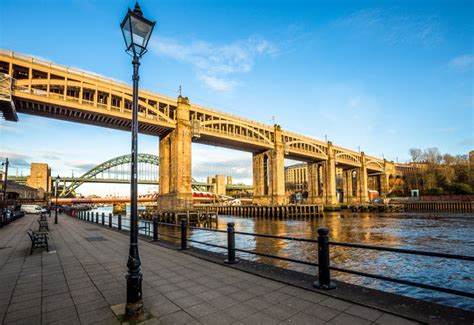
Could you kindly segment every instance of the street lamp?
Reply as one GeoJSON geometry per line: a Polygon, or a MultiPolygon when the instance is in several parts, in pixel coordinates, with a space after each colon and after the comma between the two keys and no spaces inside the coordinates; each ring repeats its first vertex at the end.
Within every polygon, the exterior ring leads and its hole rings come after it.
{"type": "Polygon", "coordinates": [[[137,148],[138,126],[138,103],[139,59],[147,52],[146,48],[155,24],[155,22],[145,19],[137,2],[133,11],[129,8],[127,13],[120,26],[122,31],[126,46],[126,52],[133,56],[133,88],[132,121],[131,168],[131,202],[130,239],[129,256],[127,264],[128,269],[127,280],[127,301],[125,313],[125,320],[144,320],[142,293],[142,275],[139,269],[141,265],[138,248],[138,227],[137,204],[137,148]]]}
{"type": "Polygon", "coordinates": [[[2,162],[2,166],[6,166],[5,167],[3,190],[3,206],[2,213],[5,213],[6,215],[7,204],[8,206],[7,195],[7,183],[8,173],[9,161],[7,157],[5,161],[6,162],[2,162]]]}
{"type": "Polygon", "coordinates": [[[59,184],[60,176],[58,175],[55,181],[55,214],[55,218],[54,223],[57,224],[58,224],[58,193],[59,195],[58,188],[59,184]]]}

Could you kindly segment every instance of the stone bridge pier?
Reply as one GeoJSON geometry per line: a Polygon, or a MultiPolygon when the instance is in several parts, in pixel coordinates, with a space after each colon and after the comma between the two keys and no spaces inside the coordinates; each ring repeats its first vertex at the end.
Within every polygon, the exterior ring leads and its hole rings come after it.
{"type": "Polygon", "coordinates": [[[265,205],[279,205],[288,203],[285,193],[284,157],[285,153],[284,144],[282,140],[282,134],[281,127],[275,124],[274,129],[275,135],[274,148],[260,153],[253,153],[253,203],[265,205]]]}
{"type": "Polygon", "coordinates": [[[182,210],[191,209],[193,204],[192,185],[192,132],[190,120],[190,108],[189,99],[186,97],[179,96],[177,104],[176,115],[177,119],[176,128],[164,136],[160,138],[159,149],[160,164],[159,168],[160,190],[160,194],[158,200],[158,208],[164,210],[182,210]]]}

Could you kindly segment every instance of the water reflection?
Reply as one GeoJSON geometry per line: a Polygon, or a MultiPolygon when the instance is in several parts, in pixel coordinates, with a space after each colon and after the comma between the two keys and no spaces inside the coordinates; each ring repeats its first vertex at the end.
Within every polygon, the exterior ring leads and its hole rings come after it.
{"type": "MultiPolygon", "coordinates": [[[[234,222],[236,231],[316,239],[318,227],[328,227],[331,241],[336,241],[441,252],[474,256],[474,216],[466,214],[428,213],[381,214],[328,213],[321,217],[310,220],[273,220],[223,216],[219,217],[218,228],[226,230],[228,222],[234,222]]],[[[439,286],[474,292],[474,262],[468,262],[359,249],[331,246],[331,264],[334,266],[439,286]]],[[[236,235],[236,248],[312,262],[317,262],[317,245],[312,243],[240,235],[236,235]]],[[[337,272],[333,272],[333,277],[339,280],[418,298],[459,307],[474,311],[474,299],[464,298],[371,279],[337,272]]],[[[238,252],[237,257],[290,269],[311,274],[317,274],[316,268],[291,262],[238,252]]],[[[226,246],[226,234],[209,232],[200,230],[192,230],[190,234],[190,239],[226,246]]],[[[162,226],[159,231],[179,236],[179,229],[162,226]]],[[[192,246],[214,251],[226,252],[217,248],[191,243],[192,246]]]]}

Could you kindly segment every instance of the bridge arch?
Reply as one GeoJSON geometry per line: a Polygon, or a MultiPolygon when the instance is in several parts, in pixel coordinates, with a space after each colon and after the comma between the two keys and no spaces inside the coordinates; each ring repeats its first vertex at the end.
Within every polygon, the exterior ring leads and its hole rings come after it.
{"type": "MultiPolygon", "coordinates": [[[[327,159],[327,154],[316,145],[309,142],[304,141],[300,140],[294,140],[292,141],[286,142],[285,145],[288,149],[289,148],[293,145],[301,144],[304,145],[308,146],[314,149],[314,152],[320,155],[326,159],[327,159]]],[[[295,149],[299,149],[301,148],[293,147],[295,149]]]]}
{"type": "Polygon", "coordinates": [[[237,123],[233,121],[225,120],[209,120],[207,121],[200,122],[200,127],[211,127],[215,125],[226,125],[233,126],[234,128],[234,132],[228,132],[238,135],[235,131],[235,127],[240,127],[238,128],[244,129],[248,132],[257,136],[261,142],[262,141],[272,145],[272,141],[266,136],[259,131],[247,125],[241,123],[237,123]]]}
{"type": "Polygon", "coordinates": [[[344,162],[344,161],[353,163],[356,166],[361,166],[361,162],[360,162],[359,158],[351,154],[344,152],[339,152],[341,153],[337,153],[335,156],[337,162],[344,162]]]}
{"type": "Polygon", "coordinates": [[[377,167],[381,170],[384,170],[384,166],[379,161],[375,160],[370,160],[366,162],[366,167],[370,166],[368,165],[373,165],[377,167]]]}
{"type": "MultiPolygon", "coordinates": [[[[85,183],[84,179],[90,179],[105,171],[121,165],[131,164],[131,155],[124,155],[117,157],[113,158],[96,166],[85,173],[79,178],[83,180],[74,181],[66,187],[64,187],[62,192],[61,192],[60,196],[66,196],[70,194],[74,191],[80,186],[85,183]]],[[[137,163],[145,163],[157,166],[159,166],[159,157],[155,155],[147,154],[138,154],[137,163]]]]}

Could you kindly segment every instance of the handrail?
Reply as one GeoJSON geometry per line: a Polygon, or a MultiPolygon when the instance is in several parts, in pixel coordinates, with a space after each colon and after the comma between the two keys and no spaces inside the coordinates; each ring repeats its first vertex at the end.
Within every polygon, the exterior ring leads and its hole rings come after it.
{"type": "Polygon", "coordinates": [[[388,277],[352,270],[336,267],[330,266],[330,269],[335,271],[357,275],[385,281],[393,282],[399,284],[408,285],[425,289],[447,293],[472,298],[474,298],[474,293],[467,292],[453,289],[447,288],[426,284],[400,279],[388,277]]]}
{"type": "Polygon", "coordinates": [[[335,242],[330,241],[329,244],[335,246],[347,247],[352,248],[368,249],[382,251],[402,253],[406,254],[426,256],[433,257],[438,257],[459,260],[474,261],[474,256],[457,255],[457,254],[442,253],[425,251],[404,249],[400,248],[395,248],[380,246],[376,246],[360,244],[351,243],[335,242]]]}
{"type": "Polygon", "coordinates": [[[317,240],[310,239],[304,238],[295,237],[285,236],[277,236],[266,234],[260,234],[244,232],[235,231],[235,234],[247,235],[249,236],[262,237],[275,239],[279,239],[290,240],[306,242],[317,243],[317,240]]]}

